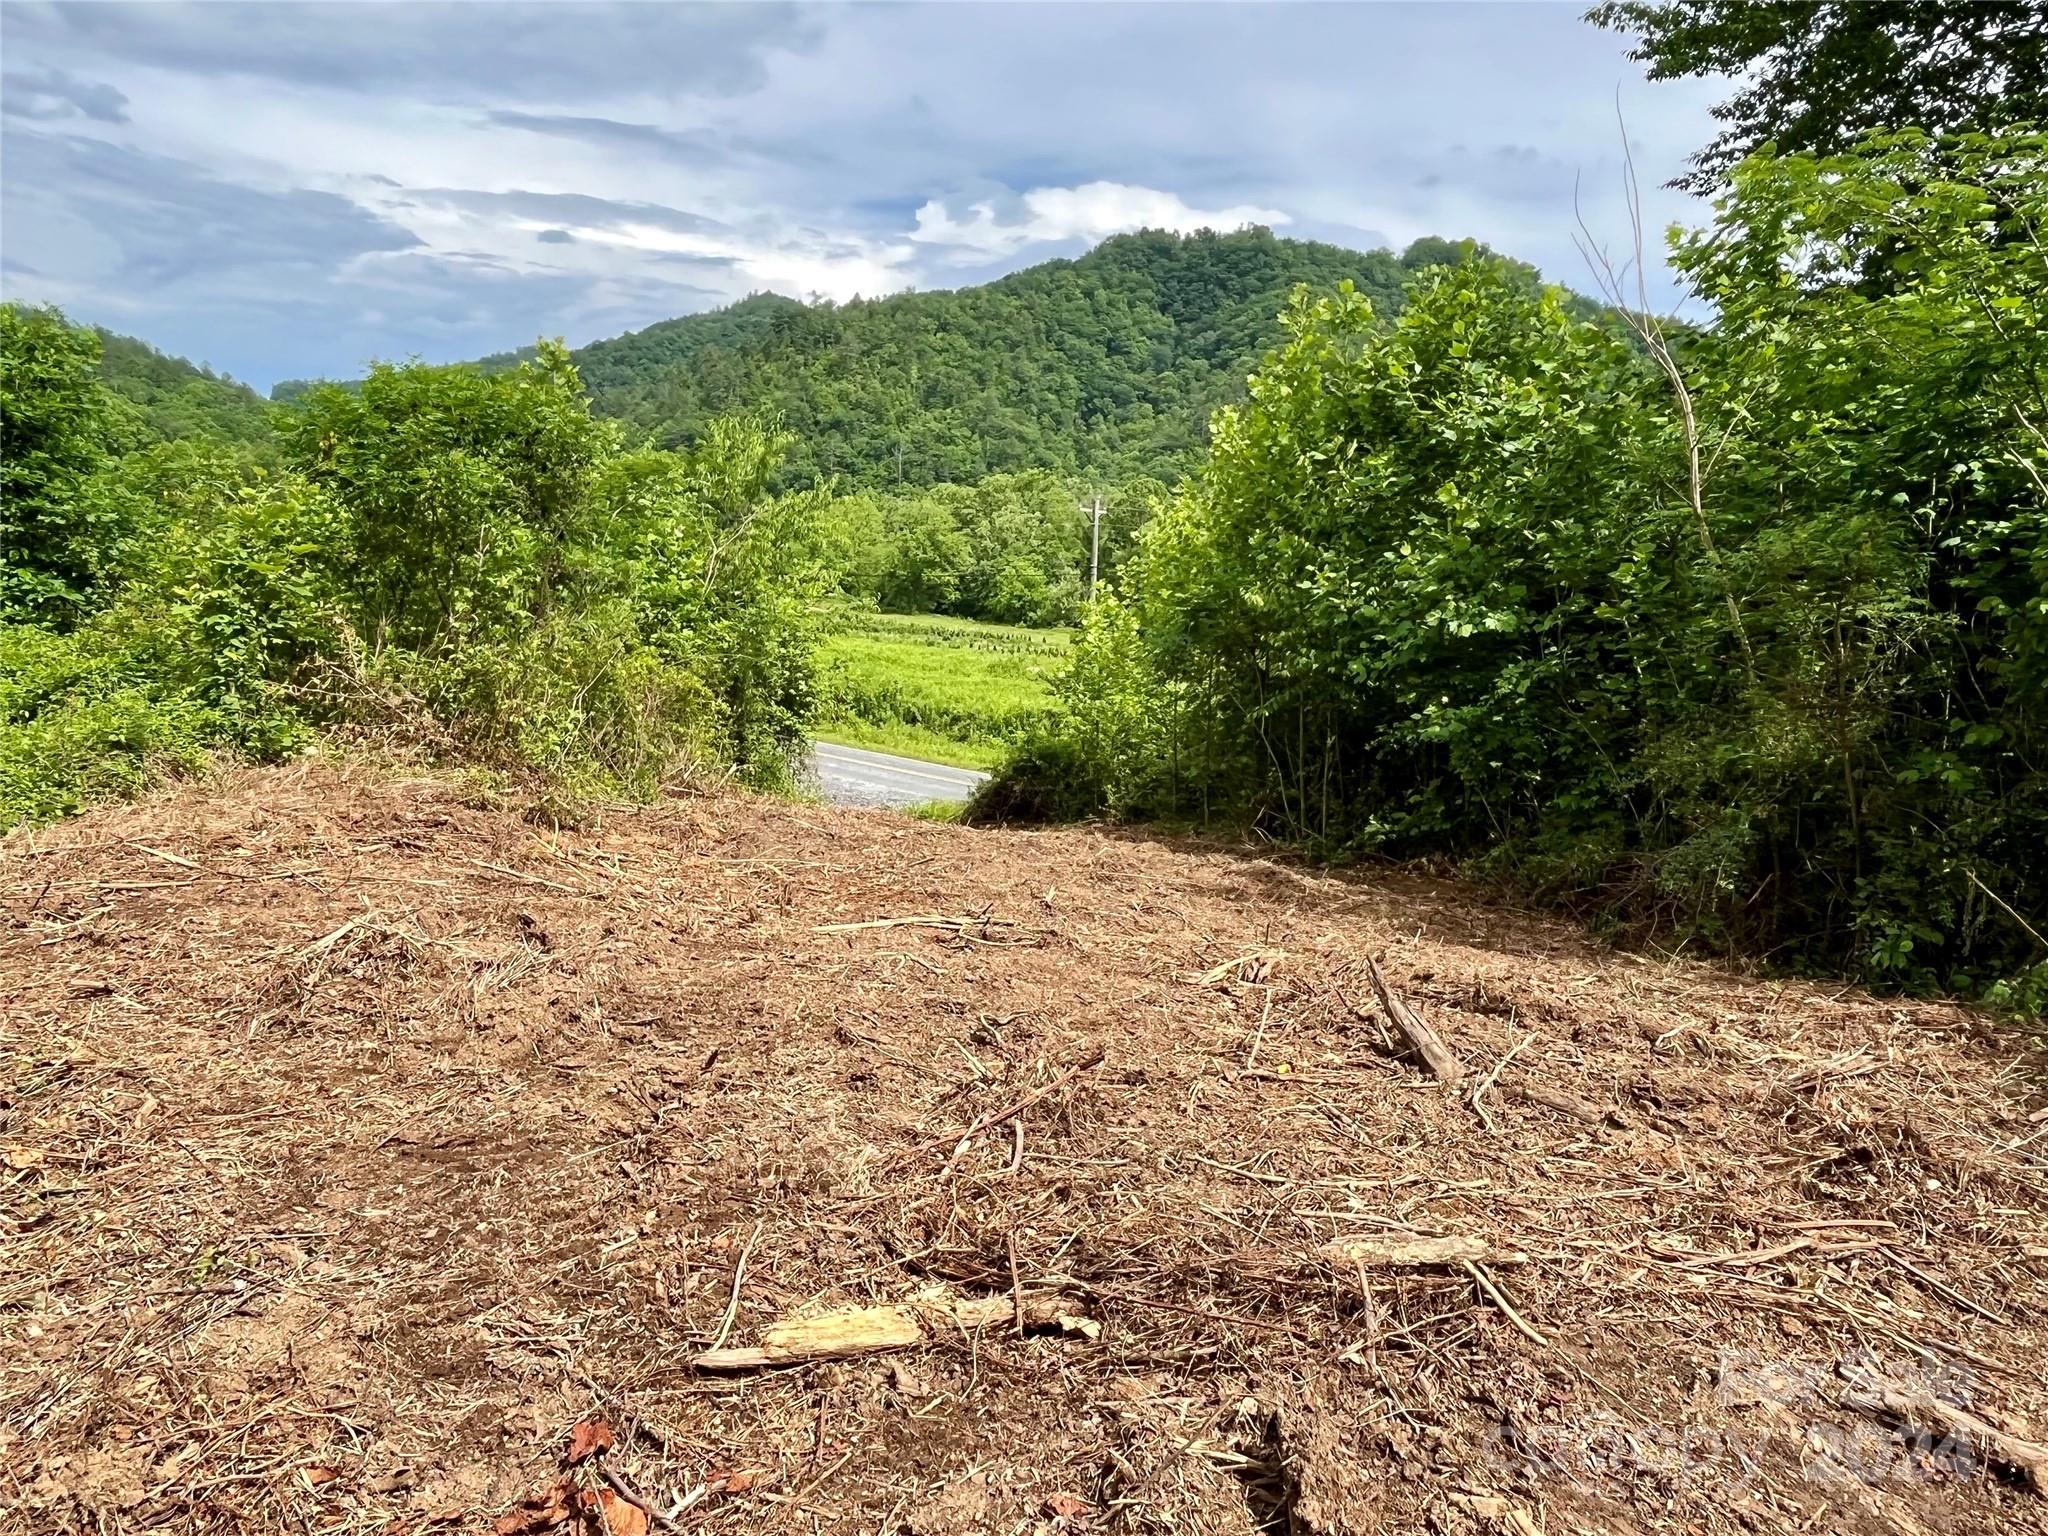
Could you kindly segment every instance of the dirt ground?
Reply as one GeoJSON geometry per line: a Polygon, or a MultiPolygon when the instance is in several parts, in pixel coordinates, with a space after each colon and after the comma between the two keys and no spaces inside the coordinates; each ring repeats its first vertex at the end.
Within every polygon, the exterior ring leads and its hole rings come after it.
{"type": "Polygon", "coordinates": [[[1090,830],[996,833],[717,794],[604,813],[564,831],[468,803],[457,785],[331,765],[240,774],[0,843],[0,1521],[6,1532],[769,1532],[1528,1533],[2048,1531],[2048,1100],[2038,1059],[1967,1011],[1616,953],[1570,928],[1405,875],[1331,878],[1245,852],[1090,830]],[[788,1341],[775,1322],[893,1303],[914,1343],[849,1359],[711,1371],[698,1355],[788,1341]],[[1461,1059],[1455,1090],[1402,1045],[1367,960],[1461,1059]],[[1422,1235],[1470,1240],[1398,1259],[1385,1245],[1422,1235]]]}

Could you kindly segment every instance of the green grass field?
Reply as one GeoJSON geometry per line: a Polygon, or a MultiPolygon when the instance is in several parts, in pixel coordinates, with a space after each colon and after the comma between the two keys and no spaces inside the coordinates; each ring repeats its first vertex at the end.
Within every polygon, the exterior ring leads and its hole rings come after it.
{"type": "Polygon", "coordinates": [[[838,615],[820,653],[821,701],[817,734],[826,740],[973,768],[991,768],[1010,744],[1047,718],[1053,704],[1047,680],[1062,659],[1071,635],[1068,630],[1009,627],[935,616],[848,612],[838,615]]]}

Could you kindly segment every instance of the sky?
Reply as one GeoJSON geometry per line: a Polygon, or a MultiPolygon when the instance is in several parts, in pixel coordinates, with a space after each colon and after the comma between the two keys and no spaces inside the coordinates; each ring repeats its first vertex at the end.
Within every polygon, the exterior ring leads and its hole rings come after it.
{"type": "Polygon", "coordinates": [[[1658,303],[1676,299],[1655,251],[1669,222],[1701,222],[1705,209],[1664,185],[1711,136],[1719,82],[1646,83],[1621,38],[1582,21],[1583,4],[697,4],[6,4],[0,18],[0,292],[150,341],[266,389],[279,378],[356,375],[370,358],[458,361],[560,335],[575,345],[764,291],[836,300],[979,283],[1133,229],[1269,226],[1278,234],[1395,250],[1423,234],[1478,239],[1580,289],[1592,284],[1573,242],[1577,212],[1616,251],[1629,245],[1619,107],[1644,193],[1658,303]]]}

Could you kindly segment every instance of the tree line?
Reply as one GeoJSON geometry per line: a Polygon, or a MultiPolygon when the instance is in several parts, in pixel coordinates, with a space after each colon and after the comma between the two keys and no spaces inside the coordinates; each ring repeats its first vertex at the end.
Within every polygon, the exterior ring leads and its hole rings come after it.
{"type": "MultiPolygon", "coordinates": [[[[795,437],[781,484],[900,492],[1039,470],[1104,484],[1138,474],[1168,481],[1200,460],[1211,410],[1242,395],[1245,375],[1278,337],[1277,316],[1296,283],[1325,289],[1346,278],[1391,310],[1415,270],[1465,258],[1476,246],[1437,238],[1417,240],[1402,253],[1356,251],[1250,229],[1230,233],[1145,231],[1111,238],[1077,259],[1046,262],[983,285],[834,304],[763,295],[578,348],[572,355],[596,408],[668,447],[688,447],[712,421],[734,412],[773,410],[795,437]]],[[[514,365],[524,353],[483,359],[485,369],[514,365]]],[[[308,386],[291,380],[272,393],[287,400],[308,386]]]]}
{"type": "MultiPolygon", "coordinates": [[[[1353,285],[1298,291],[1244,401],[1216,413],[1208,456],[1139,539],[1112,596],[1090,611],[1061,682],[1062,723],[1015,755],[978,808],[983,816],[1113,814],[1246,822],[1332,852],[1439,856],[1627,929],[1915,987],[1949,987],[2040,1012],[2048,990],[2048,137],[1969,103],[1964,126],[1822,133],[1807,113],[1835,26],[1853,58],[1913,62],[1915,8],[1697,4],[1612,7],[1672,69],[1770,12],[1736,128],[1700,162],[1717,194],[1710,224],[1673,235],[1667,258],[1706,319],[1684,326],[1631,307],[1617,327],[1487,259],[1413,277],[1395,314],[1353,285]],[[1814,149],[1782,153],[1766,138],[1786,113],[1814,149]],[[1811,11],[1809,32],[1778,24],[1811,11]]],[[[1995,19],[1931,6],[2011,59],[2016,7],[1995,19]]],[[[1594,253],[1595,270],[1614,279],[1640,252],[1594,253]]]]}

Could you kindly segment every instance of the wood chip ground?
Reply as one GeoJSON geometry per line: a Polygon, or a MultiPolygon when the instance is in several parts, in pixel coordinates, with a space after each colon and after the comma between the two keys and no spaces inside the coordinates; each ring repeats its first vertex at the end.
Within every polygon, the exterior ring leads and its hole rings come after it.
{"type": "Polygon", "coordinates": [[[1963,1010],[1606,949],[1572,928],[1401,873],[1329,877],[1245,850],[1100,830],[976,831],[729,795],[687,796],[550,830],[437,781],[333,764],[234,774],[0,843],[0,1530],[11,1532],[686,1532],[1613,1533],[2048,1531],[2037,1456],[2048,1433],[2048,1099],[2027,1040],[1963,1010]],[[1455,1087],[1414,1056],[1369,979],[1371,964],[1461,1066],[1455,1087]],[[697,1357],[839,1338],[861,1326],[849,1357],[707,1372],[697,1357]]]}

